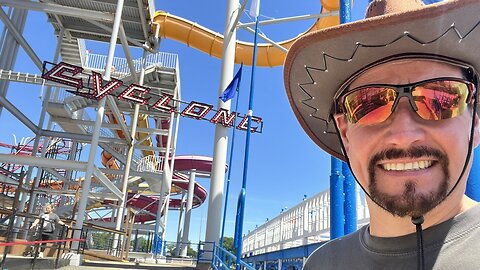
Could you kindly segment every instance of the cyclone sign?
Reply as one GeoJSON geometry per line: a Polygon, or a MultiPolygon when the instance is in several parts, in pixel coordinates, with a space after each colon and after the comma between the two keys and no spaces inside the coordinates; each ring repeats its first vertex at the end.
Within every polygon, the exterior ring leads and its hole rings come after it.
{"type": "MultiPolygon", "coordinates": [[[[215,110],[212,105],[196,101],[186,102],[176,99],[170,94],[162,93],[157,95],[148,87],[135,84],[124,85],[123,81],[113,78],[109,81],[104,81],[100,73],[93,71],[89,74],[83,73],[84,68],[63,62],[55,65],[48,62],[44,62],[42,76],[43,79],[65,85],[75,89],[67,91],[76,95],[91,99],[98,100],[103,98],[107,95],[111,95],[121,100],[146,106],[147,108],[168,113],[176,112],[182,116],[200,120],[206,120],[214,124],[220,124],[226,127],[233,127],[236,118],[242,119],[236,128],[240,130],[247,130],[248,119],[248,115],[231,112],[222,108],[215,110]],[[87,79],[80,77],[80,74],[87,75],[87,79]],[[54,65],[48,71],[46,65],[54,65]],[[185,107],[180,109],[180,104],[185,107]]],[[[261,132],[263,125],[262,118],[255,116],[251,116],[252,121],[251,132],[261,132]]]]}

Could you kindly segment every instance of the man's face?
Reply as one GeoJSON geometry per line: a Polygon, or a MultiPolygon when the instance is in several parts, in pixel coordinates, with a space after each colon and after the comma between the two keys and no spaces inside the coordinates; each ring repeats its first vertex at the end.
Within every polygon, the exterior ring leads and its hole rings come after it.
{"type": "Polygon", "coordinates": [[[47,213],[51,213],[53,210],[52,206],[51,205],[47,205],[46,207],[46,211],[47,213]]]}
{"type": "MultiPolygon", "coordinates": [[[[400,99],[399,103],[392,115],[383,122],[370,125],[352,124],[346,121],[344,115],[335,116],[353,172],[358,181],[368,192],[373,200],[394,215],[403,216],[420,216],[430,211],[442,201],[460,176],[467,156],[470,130],[472,119],[472,110],[468,109],[461,115],[454,118],[436,121],[423,119],[417,115],[405,97],[400,99]]],[[[369,70],[352,82],[350,89],[369,84],[392,84],[399,85],[413,83],[434,78],[443,77],[463,78],[460,68],[447,64],[425,60],[398,60],[377,66],[369,70]]],[[[476,128],[474,139],[474,147],[478,144],[478,129],[476,128]]],[[[467,176],[463,175],[462,183],[467,176]]]]}

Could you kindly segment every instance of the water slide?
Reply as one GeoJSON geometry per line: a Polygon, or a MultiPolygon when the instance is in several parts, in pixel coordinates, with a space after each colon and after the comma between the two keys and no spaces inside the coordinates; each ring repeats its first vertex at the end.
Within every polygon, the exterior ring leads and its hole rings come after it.
{"type": "MultiPolygon", "coordinates": [[[[213,57],[222,58],[223,42],[223,35],[183,18],[168,13],[164,11],[157,11],[154,17],[154,21],[160,25],[160,33],[161,37],[175,40],[206,53],[213,57]]],[[[283,65],[286,53],[270,44],[258,44],[257,59],[257,66],[271,67],[283,65]]],[[[277,43],[288,50],[294,41],[301,36],[314,31],[339,24],[339,16],[329,16],[318,19],[306,32],[299,34],[297,37],[277,43]]],[[[253,43],[237,41],[236,46],[235,59],[235,63],[239,64],[243,62],[246,65],[252,65],[253,43]]],[[[339,0],[321,0],[322,9],[321,13],[326,14],[330,12],[339,10],[339,0]]]]}
{"type": "MultiPolygon", "coordinates": [[[[188,190],[188,185],[189,179],[180,172],[187,172],[194,169],[201,175],[210,175],[213,158],[201,156],[178,156],[175,158],[174,173],[172,183],[172,193],[176,193],[188,190]]],[[[138,209],[143,209],[151,214],[140,214],[135,217],[135,222],[142,222],[154,220],[157,212],[158,204],[158,196],[152,196],[133,193],[129,193],[128,198],[128,206],[134,207],[138,209]]],[[[194,195],[193,208],[198,207],[204,202],[207,196],[207,190],[196,182],[194,188],[194,195]]],[[[106,151],[102,151],[101,156],[103,165],[108,168],[118,170],[120,169],[118,162],[111,154],[106,151]]],[[[171,198],[169,203],[170,208],[177,209],[181,208],[181,199],[171,198]]],[[[148,117],[141,115],[138,120],[138,126],[143,127],[148,127],[148,117]]],[[[166,146],[167,136],[157,135],[157,146],[166,146]]],[[[106,113],[107,118],[110,123],[118,124],[121,121],[125,121],[125,119],[118,120],[110,113],[106,113]]],[[[166,129],[169,127],[170,119],[163,119],[160,124],[162,129],[166,129]]],[[[140,140],[150,135],[145,133],[137,132],[136,139],[140,140]]],[[[150,150],[142,150],[142,156],[155,155],[155,152],[150,150]]],[[[142,144],[150,146],[153,144],[149,136],[142,144]]],[[[125,137],[123,131],[117,130],[117,135],[121,138],[125,137]]]]}
{"type": "MultiPolygon", "coordinates": [[[[198,175],[210,175],[213,161],[212,157],[185,155],[187,156],[179,156],[175,157],[174,174],[171,184],[187,192],[189,181],[188,177],[184,176],[181,172],[187,172],[195,169],[198,175]]],[[[131,192],[128,195],[128,206],[145,210],[149,214],[139,214],[135,216],[135,222],[144,222],[154,220],[159,206],[158,199],[158,195],[144,195],[131,192]]],[[[199,206],[206,200],[207,194],[207,190],[196,182],[194,188],[193,209],[199,206]]],[[[173,209],[180,209],[182,201],[180,198],[171,198],[169,206],[173,209]]],[[[110,203],[108,200],[104,203],[110,203]]],[[[103,220],[108,221],[108,218],[103,220]]]]}
{"type": "MultiPolygon", "coordinates": [[[[222,58],[223,42],[223,35],[183,18],[168,13],[163,11],[157,11],[154,17],[154,21],[160,25],[160,35],[164,38],[172,39],[181,42],[217,58],[222,58]]],[[[257,54],[257,66],[271,67],[283,65],[284,60],[286,53],[271,44],[259,44],[257,54]]],[[[187,171],[195,168],[199,174],[211,172],[211,158],[195,156],[180,156],[175,158],[175,166],[174,171],[187,171]]],[[[339,17],[338,16],[328,16],[317,19],[313,25],[306,31],[291,39],[279,42],[277,43],[284,48],[289,49],[295,40],[305,34],[321,29],[339,24],[339,17]]],[[[129,204],[137,208],[142,208],[155,215],[158,207],[157,196],[150,196],[134,194],[129,194],[129,204]]],[[[236,46],[236,51],[235,62],[250,65],[252,64],[253,44],[247,42],[237,41],[236,46]]],[[[322,9],[320,13],[325,14],[330,12],[339,10],[339,0],[321,0],[322,9]]],[[[194,207],[199,206],[205,199],[207,195],[206,190],[196,183],[195,188],[194,203],[194,207]]],[[[188,180],[183,175],[175,173],[172,185],[184,190],[188,189],[188,180]]],[[[119,164],[114,160],[110,154],[104,151],[102,154],[102,162],[105,166],[113,168],[119,164]]],[[[156,135],[157,146],[161,147],[166,145],[166,136],[156,135]]],[[[138,123],[139,127],[148,127],[147,115],[139,118],[138,123]]],[[[136,222],[140,222],[154,219],[154,216],[143,215],[136,217],[136,222]]],[[[181,199],[171,199],[170,204],[171,208],[179,208],[181,203],[181,199]]],[[[141,140],[149,135],[145,133],[137,133],[136,139],[141,140]]],[[[152,140],[148,138],[141,143],[146,146],[152,146],[152,140]]],[[[156,154],[152,151],[146,150],[141,152],[145,156],[156,154]]],[[[167,128],[169,124],[168,120],[164,120],[161,124],[162,128],[167,128]]],[[[110,115],[109,120],[113,123],[118,122],[110,115]]],[[[120,136],[124,135],[119,133],[120,136]]]]}

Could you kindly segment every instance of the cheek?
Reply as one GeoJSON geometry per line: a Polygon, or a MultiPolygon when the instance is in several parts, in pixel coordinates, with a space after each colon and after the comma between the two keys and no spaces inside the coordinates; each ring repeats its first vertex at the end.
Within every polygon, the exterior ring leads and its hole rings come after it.
{"type": "MultiPolygon", "coordinates": [[[[451,175],[452,180],[457,180],[461,173],[463,169],[468,153],[470,132],[470,126],[463,125],[458,127],[454,130],[450,130],[442,134],[445,136],[439,136],[444,146],[443,150],[447,153],[449,160],[449,168],[451,175]],[[459,132],[459,130],[469,130],[468,132],[459,132]]],[[[473,147],[475,147],[475,134],[473,140],[473,147]]]]}
{"type": "Polygon", "coordinates": [[[357,179],[363,187],[367,187],[369,180],[368,173],[368,169],[369,161],[374,153],[376,153],[376,149],[380,142],[378,132],[374,132],[367,128],[352,128],[347,131],[346,135],[348,138],[348,144],[347,151],[350,162],[352,168],[352,172],[357,179]]]}

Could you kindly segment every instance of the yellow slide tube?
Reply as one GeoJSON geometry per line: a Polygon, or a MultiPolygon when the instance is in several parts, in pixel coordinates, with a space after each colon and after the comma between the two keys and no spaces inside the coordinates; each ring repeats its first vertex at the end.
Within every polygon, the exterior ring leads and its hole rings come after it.
{"type": "MultiPolygon", "coordinates": [[[[222,58],[223,42],[223,35],[222,35],[186,19],[158,10],[155,14],[154,21],[160,25],[160,33],[161,37],[175,40],[213,56],[218,58],[222,58]]],[[[275,47],[271,44],[264,43],[258,44],[257,53],[257,66],[271,67],[283,65],[286,53],[275,47]]],[[[305,32],[292,39],[279,42],[277,43],[288,50],[294,41],[301,36],[314,31],[339,24],[339,16],[327,16],[329,17],[320,18],[305,32]]],[[[252,65],[253,47],[253,43],[237,41],[236,46],[235,64],[243,63],[246,65],[252,65]]],[[[339,0],[321,0],[323,8],[321,13],[325,14],[339,9],[339,0]]]]}

